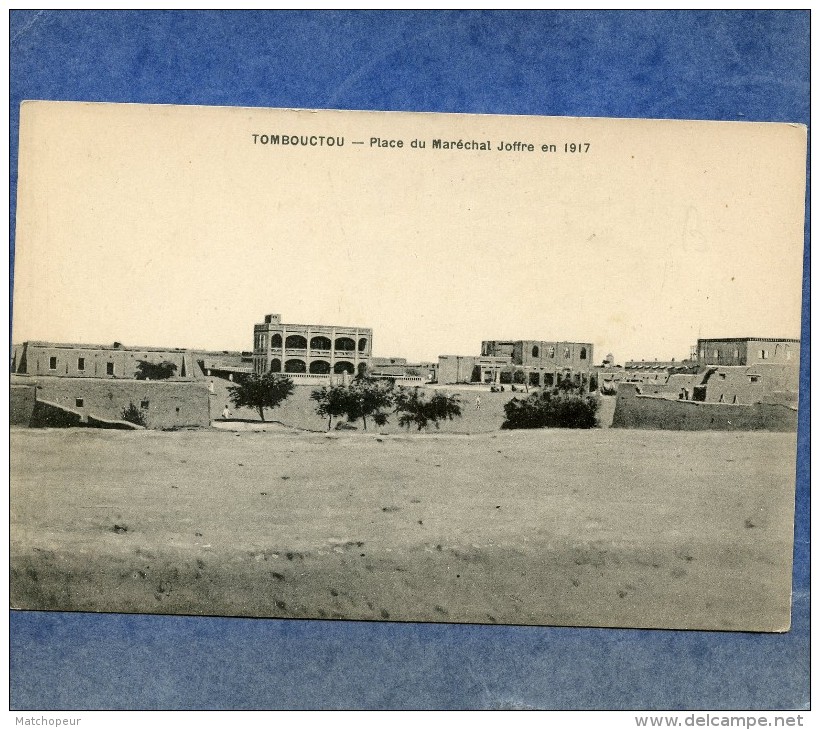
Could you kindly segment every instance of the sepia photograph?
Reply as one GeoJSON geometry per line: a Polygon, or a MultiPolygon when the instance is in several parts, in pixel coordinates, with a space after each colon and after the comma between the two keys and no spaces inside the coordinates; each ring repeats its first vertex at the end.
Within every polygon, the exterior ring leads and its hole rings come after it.
{"type": "Polygon", "coordinates": [[[790,627],[807,128],[795,124],[264,109],[31,101],[21,107],[11,378],[11,604],[16,610],[780,632],[790,627]]]}

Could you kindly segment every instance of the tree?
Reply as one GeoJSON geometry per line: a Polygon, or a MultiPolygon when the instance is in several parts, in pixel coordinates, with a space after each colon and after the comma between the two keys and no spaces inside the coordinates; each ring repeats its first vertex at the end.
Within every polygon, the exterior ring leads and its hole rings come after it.
{"type": "Polygon", "coordinates": [[[350,397],[348,388],[341,385],[336,385],[328,387],[323,387],[312,392],[310,397],[317,402],[316,411],[319,416],[328,416],[328,430],[330,430],[333,416],[338,418],[347,414],[350,397]]]}
{"type": "Polygon", "coordinates": [[[392,383],[380,381],[365,376],[356,378],[347,388],[346,411],[348,421],[353,422],[362,418],[364,430],[367,430],[367,417],[370,416],[377,425],[382,426],[388,422],[388,414],[383,410],[391,407],[393,403],[392,383]]]}
{"type": "Polygon", "coordinates": [[[279,374],[266,373],[261,375],[252,374],[243,379],[240,383],[229,387],[231,401],[236,408],[249,407],[257,409],[263,422],[265,421],[264,408],[276,408],[294,392],[294,384],[290,379],[279,374]]]}
{"type": "Polygon", "coordinates": [[[405,426],[409,429],[411,424],[415,424],[420,432],[432,422],[438,430],[440,421],[452,420],[457,416],[461,416],[461,404],[458,396],[437,392],[429,400],[417,389],[409,389],[401,388],[394,398],[396,412],[400,414],[399,425],[405,426]]]}
{"type": "Polygon", "coordinates": [[[137,364],[136,380],[163,380],[173,377],[177,369],[177,365],[168,361],[164,361],[160,363],[154,363],[140,359],[137,364]]]}

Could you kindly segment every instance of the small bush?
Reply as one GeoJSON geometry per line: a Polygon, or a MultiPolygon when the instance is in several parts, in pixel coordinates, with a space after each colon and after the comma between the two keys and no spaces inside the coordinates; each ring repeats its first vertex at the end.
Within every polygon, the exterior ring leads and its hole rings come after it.
{"type": "Polygon", "coordinates": [[[504,407],[506,418],[502,425],[502,429],[537,428],[543,428],[547,426],[548,419],[544,396],[536,394],[525,399],[513,398],[504,407]]]}
{"type": "Polygon", "coordinates": [[[514,398],[504,406],[506,418],[501,429],[542,428],[593,428],[598,425],[596,415],[599,404],[597,398],[567,391],[543,391],[524,399],[514,398]]]}
{"type": "Polygon", "coordinates": [[[129,406],[123,409],[121,413],[121,419],[128,422],[144,427],[147,425],[147,421],[145,412],[137,407],[133,402],[129,402],[129,406]]]}

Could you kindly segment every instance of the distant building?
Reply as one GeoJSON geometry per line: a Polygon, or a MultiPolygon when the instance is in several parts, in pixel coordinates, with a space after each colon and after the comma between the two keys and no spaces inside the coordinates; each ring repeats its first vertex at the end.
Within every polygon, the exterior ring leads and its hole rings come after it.
{"type": "MultiPolygon", "coordinates": [[[[784,338],[722,338],[718,339],[699,339],[694,351],[696,361],[666,362],[628,362],[624,370],[624,380],[638,385],[637,395],[678,401],[743,407],[760,405],[779,406],[796,411],[799,391],[799,364],[800,340],[784,338]]],[[[672,408],[669,414],[693,413],[672,408]]],[[[637,408],[642,401],[636,401],[629,406],[637,408]]],[[[635,394],[631,391],[623,390],[630,398],[635,394]]],[[[759,413],[770,413],[764,409],[759,413]]]]}
{"type": "Polygon", "coordinates": [[[253,352],[233,352],[225,351],[220,353],[216,352],[195,352],[199,356],[198,363],[205,377],[216,377],[233,381],[234,379],[253,373],[253,352]]]}
{"type": "Polygon", "coordinates": [[[253,371],[258,374],[268,372],[288,374],[298,384],[299,380],[314,381],[333,375],[345,375],[350,376],[366,374],[370,369],[372,349],[372,329],[363,327],[314,324],[294,324],[282,323],[280,314],[270,314],[265,316],[263,323],[254,325],[253,371]]]}
{"type": "Polygon", "coordinates": [[[15,425],[95,425],[99,427],[117,427],[122,424],[123,412],[131,406],[140,411],[148,428],[176,428],[209,426],[209,396],[200,363],[205,353],[188,349],[126,346],[119,342],[108,345],[28,341],[12,347],[11,378],[11,396],[15,403],[15,425]],[[165,380],[137,380],[140,361],[156,364],[170,362],[176,366],[173,376],[165,380]]]}
{"type": "Polygon", "coordinates": [[[406,358],[394,357],[372,357],[370,365],[370,375],[375,378],[390,379],[400,384],[410,382],[423,384],[435,379],[437,364],[429,362],[408,362],[406,358]]]}
{"type": "Polygon", "coordinates": [[[482,342],[481,356],[467,356],[447,355],[439,357],[438,380],[443,383],[523,384],[535,387],[551,387],[568,379],[578,386],[589,386],[593,359],[593,347],[592,343],[524,340],[489,340],[482,342]]]}
{"type": "Polygon", "coordinates": [[[398,367],[406,366],[408,362],[406,358],[400,357],[371,357],[371,364],[373,368],[398,367]]]}
{"type": "Polygon", "coordinates": [[[198,376],[195,351],[181,348],[169,348],[125,346],[118,342],[108,345],[47,342],[41,341],[28,341],[12,347],[11,373],[24,375],[84,378],[133,379],[137,376],[139,361],[145,361],[156,364],[167,362],[176,365],[175,378],[189,379],[198,376]]]}
{"type": "Polygon", "coordinates": [[[745,366],[772,363],[790,363],[799,368],[800,339],[776,338],[762,338],[749,337],[745,338],[721,338],[697,339],[697,358],[700,366],[745,366]]]}
{"type": "Polygon", "coordinates": [[[167,348],[148,346],[129,346],[116,342],[110,345],[28,341],[12,347],[11,373],[21,375],[78,378],[135,379],[139,373],[139,363],[143,361],[155,364],[169,362],[176,366],[172,379],[195,380],[210,376],[232,379],[252,372],[252,353],[225,350],[217,351],[182,348],[167,348]]]}
{"type": "Polygon", "coordinates": [[[700,366],[697,361],[689,360],[673,360],[627,361],[624,366],[621,377],[606,378],[611,380],[644,383],[658,381],[664,382],[672,375],[691,375],[699,372],[700,366]]]}
{"type": "Polygon", "coordinates": [[[696,401],[734,404],[777,403],[797,406],[799,383],[799,371],[797,367],[781,362],[768,362],[744,366],[709,366],[699,375],[700,381],[693,385],[691,395],[684,396],[696,401]]]}

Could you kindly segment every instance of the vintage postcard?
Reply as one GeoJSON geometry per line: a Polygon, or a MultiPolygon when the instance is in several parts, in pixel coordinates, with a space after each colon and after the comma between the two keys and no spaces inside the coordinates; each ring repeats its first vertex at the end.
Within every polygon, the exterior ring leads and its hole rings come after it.
{"type": "Polygon", "coordinates": [[[11,369],[11,604],[18,609],[302,618],[763,631],[788,631],[790,620],[807,129],[789,124],[495,116],[26,102],[21,113],[11,369]]]}

